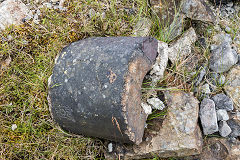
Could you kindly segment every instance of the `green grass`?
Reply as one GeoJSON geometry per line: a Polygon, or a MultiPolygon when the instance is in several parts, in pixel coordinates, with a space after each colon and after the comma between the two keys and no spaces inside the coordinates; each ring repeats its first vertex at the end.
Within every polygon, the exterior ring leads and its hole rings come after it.
{"type": "Polygon", "coordinates": [[[79,136],[71,136],[62,132],[52,120],[49,113],[47,99],[47,92],[48,88],[47,84],[48,78],[51,74],[55,58],[62,48],[72,42],[89,37],[96,36],[128,36],[132,34],[133,28],[139,17],[147,13],[146,4],[139,0],[134,0],[130,2],[126,0],[120,1],[113,0],[109,1],[105,0],[100,1],[90,0],[81,0],[77,1],[68,1],[64,3],[68,11],[61,12],[57,10],[42,8],[41,20],[39,25],[33,24],[31,21],[17,27],[13,26],[0,33],[0,65],[0,73],[0,159],[94,159],[103,159],[103,146],[101,141],[79,136]],[[126,8],[134,8],[135,15],[126,12],[126,8]],[[96,14],[91,17],[88,16],[90,9],[94,9],[96,14]],[[6,65],[4,61],[10,57],[12,62],[6,65]],[[13,131],[11,128],[14,123],[18,128],[13,131]],[[6,40],[10,34],[13,39],[6,40]],[[106,18],[102,17],[103,12],[105,12],[106,18]]]}
{"type": "MultiPolygon", "coordinates": [[[[41,9],[41,20],[39,24],[35,24],[30,21],[20,26],[12,26],[0,33],[0,136],[0,159],[86,159],[104,159],[103,152],[104,146],[100,140],[67,134],[60,130],[57,124],[55,124],[51,118],[48,107],[47,97],[48,85],[48,79],[52,72],[55,58],[62,48],[75,41],[94,36],[131,36],[135,25],[141,17],[148,17],[153,23],[151,31],[151,35],[157,39],[168,43],[172,31],[165,32],[169,25],[163,26],[156,15],[151,15],[149,7],[145,1],[141,0],[97,0],[71,0],[65,2],[66,11],[61,11],[45,8],[41,9]],[[10,129],[14,123],[18,127],[14,130],[10,129]],[[11,59],[10,65],[5,61],[11,59]],[[93,14],[89,16],[90,9],[93,14]],[[12,37],[10,40],[9,35],[12,37]]],[[[154,89],[155,91],[170,90],[179,90],[190,91],[192,88],[192,80],[189,75],[190,71],[186,70],[183,63],[168,66],[166,70],[165,76],[154,89]]],[[[165,112],[155,112],[148,118],[151,120],[155,118],[161,118],[167,113],[165,112]]],[[[147,83],[142,90],[152,90],[151,86],[147,83]]]]}

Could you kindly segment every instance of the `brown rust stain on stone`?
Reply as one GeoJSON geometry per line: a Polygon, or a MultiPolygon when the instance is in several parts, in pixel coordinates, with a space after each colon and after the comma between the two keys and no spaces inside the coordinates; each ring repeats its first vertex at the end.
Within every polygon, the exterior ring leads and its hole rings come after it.
{"type": "Polygon", "coordinates": [[[133,60],[133,61],[129,63],[128,73],[125,77],[125,88],[124,92],[122,96],[122,102],[121,102],[123,107],[124,117],[129,127],[126,133],[130,138],[138,144],[141,143],[144,131],[144,128],[140,127],[145,125],[146,119],[146,115],[141,107],[141,87],[143,79],[146,74],[151,68],[151,64],[147,57],[138,57],[133,60]]]}
{"type": "Polygon", "coordinates": [[[110,68],[109,72],[110,72],[108,76],[107,76],[109,79],[109,81],[111,84],[114,83],[115,79],[116,81],[117,76],[110,68]]]}

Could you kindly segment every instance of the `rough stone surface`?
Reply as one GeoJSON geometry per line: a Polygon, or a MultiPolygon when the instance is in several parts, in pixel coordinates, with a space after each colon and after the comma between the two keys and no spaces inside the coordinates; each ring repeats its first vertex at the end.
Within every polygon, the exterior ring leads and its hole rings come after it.
{"type": "Polygon", "coordinates": [[[4,28],[10,25],[19,25],[21,24],[23,19],[27,17],[31,17],[32,15],[32,14],[24,3],[20,0],[7,0],[1,3],[0,4],[0,29],[6,29],[4,28]]]}
{"type": "Polygon", "coordinates": [[[211,10],[203,0],[183,0],[182,4],[181,5],[181,11],[189,18],[194,19],[192,20],[197,20],[205,22],[215,22],[215,18],[211,10]]]}
{"type": "Polygon", "coordinates": [[[143,109],[147,116],[148,115],[152,113],[152,107],[149,105],[145,103],[141,103],[141,105],[143,109]]]}
{"type": "Polygon", "coordinates": [[[153,109],[162,110],[166,107],[165,106],[163,102],[159,99],[157,98],[151,98],[146,101],[151,105],[153,109]]]}
{"type": "Polygon", "coordinates": [[[204,84],[201,88],[201,92],[204,94],[210,94],[211,92],[210,87],[209,89],[209,84],[205,83],[207,84],[204,84]]]}
{"type": "Polygon", "coordinates": [[[206,98],[202,100],[200,107],[200,118],[203,129],[204,135],[212,134],[213,133],[218,131],[217,117],[215,107],[214,101],[210,99],[206,98]]]}
{"type": "Polygon", "coordinates": [[[165,69],[166,69],[168,60],[169,51],[168,44],[160,41],[158,41],[158,55],[156,59],[156,61],[152,67],[152,69],[150,73],[153,85],[154,84],[158,83],[156,82],[163,78],[165,69]]]}
{"type": "Polygon", "coordinates": [[[225,72],[229,70],[233,65],[237,63],[238,59],[238,58],[237,54],[235,50],[230,47],[232,46],[228,43],[225,42],[223,43],[212,50],[211,49],[210,65],[210,69],[211,69],[216,72],[219,73],[225,72]]]}
{"type": "Polygon", "coordinates": [[[177,41],[172,43],[169,48],[170,49],[169,54],[169,58],[173,63],[177,61],[178,60],[180,61],[188,56],[192,53],[191,50],[191,48],[192,44],[196,42],[197,38],[197,36],[194,29],[192,28],[191,28],[185,32],[177,41]]]}
{"type": "Polygon", "coordinates": [[[228,125],[226,121],[220,121],[219,124],[219,132],[222,137],[227,137],[232,131],[230,127],[228,125]]]}
{"type": "Polygon", "coordinates": [[[76,134],[80,134],[95,137],[105,138],[114,141],[119,141],[125,143],[141,143],[146,121],[146,115],[141,106],[141,89],[142,81],[147,72],[151,69],[157,55],[157,39],[146,37],[97,37],[95,38],[90,38],[78,41],[63,49],[56,61],[51,78],[49,78],[49,96],[48,100],[52,115],[54,119],[63,129],[76,134]]]}
{"type": "Polygon", "coordinates": [[[218,121],[223,120],[225,121],[230,119],[229,118],[227,111],[223,109],[218,109],[217,112],[217,117],[218,121]]]}
{"type": "MultiPolygon", "coordinates": [[[[109,159],[114,159],[118,158],[127,159],[136,159],[151,158],[155,155],[162,157],[180,157],[184,156],[195,155],[201,153],[202,147],[202,139],[200,130],[197,123],[198,119],[198,101],[193,95],[189,93],[179,92],[166,92],[165,95],[166,102],[168,107],[168,111],[166,117],[162,123],[162,125],[159,129],[153,130],[146,129],[144,140],[141,144],[130,147],[131,149],[125,149],[125,153],[121,152],[115,152],[115,154],[107,155],[106,158],[109,159]]],[[[154,125],[158,125],[158,122],[154,125]]]]}
{"type": "Polygon", "coordinates": [[[213,43],[216,43],[214,44],[219,45],[225,42],[231,44],[232,43],[232,39],[230,34],[222,33],[220,33],[213,36],[213,43]]]}
{"type": "Polygon", "coordinates": [[[144,18],[140,18],[140,19],[137,23],[133,30],[133,36],[140,37],[150,36],[149,35],[152,24],[152,21],[149,19],[145,17],[144,18]]]}
{"type": "Polygon", "coordinates": [[[233,142],[225,138],[217,138],[213,137],[215,138],[207,138],[205,142],[204,141],[203,151],[197,159],[202,160],[239,160],[240,154],[240,142],[238,141],[233,142]]]}
{"type": "Polygon", "coordinates": [[[240,112],[240,66],[234,66],[236,67],[232,68],[228,74],[228,75],[226,79],[226,83],[224,87],[225,91],[229,97],[233,100],[235,109],[239,110],[240,112]]]}
{"type": "Polygon", "coordinates": [[[221,93],[219,94],[218,94],[212,97],[212,98],[215,103],[216,109],[224,109],[228,111],[234,110],[233,109],[233,101],[226,95],[222,93],[221,93]]]}
{"type": "Polygon", "coordinates": [[[236,137],[240,136],[240,119],[231,119],[227,121],[227,123],[232,130],[231,134],[229,135],[232,137],[236,137]]]}

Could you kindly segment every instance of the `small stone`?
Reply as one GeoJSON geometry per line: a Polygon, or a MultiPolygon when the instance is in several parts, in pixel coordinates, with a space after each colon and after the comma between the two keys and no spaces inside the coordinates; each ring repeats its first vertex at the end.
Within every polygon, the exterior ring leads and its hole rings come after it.
{"type": "Polygon", "coordinates": [[[201,102],[200,109],[200,118],[203,129],[204,135],[206,135],[214,133],[218,131],[217,117],[215,107],[214,101],[210,99],[206,98],[201,102]]]}
{"type": "Polygon", "coordinates": [[[16,124],[12,124],[11,128],[13,132],[15,129],[17,129],[17,125],[16,124]]]}
{"type": "Polygon", "coordinates": [[[45,2],[44,4],[43,2],[43,6],[46,6],[48,8],[52,8],[52,4],[50,3],[45,2]]]}
{"type": "Polygon", "coordinates": [[[225,79],[226,79],[224,75],[220,75],[219,80],[218,78],[218,83],[220,86],[224,85],[225,81],[225,79]]]}
{"type": "Polygon", "coordinates": [[[230,133],[230,137],[236,137],[240,136],[240,121],[239,121],[235,119],[231,119],[227,121],[227,123],[232,130],[231,135],[230,133]]]}
{"type": "Polygon", "coordinates": [[[224,42],[216,48],[212,50],[211,49],[210,65],[210,69],[211,69],[216,72],[219,73],[225,72],[229,70],[233,65],[237,63],[238,59],[237,53],[231,47],[229,43],[224,42]]]}
{"type": "Polygon", "coordinates": [[[197,20],[205,22],[215,22],[215,18],[212,12],[212,11],[207,5],[204,1],[198,0],[184,0],[182,4],[181,11],[189,18],[195,20],[197,20]]]}
{"type": "Polygon", "coordinates": [[[150,73],[153,85],[154,86],[159,80],[163,78],[164,74],[164,72],[167,66],[168,60],[169,51],[168,44],[160,41],[158,41],[158,55],[156,59],[156,61],[152,67],[152,69],[150,73]]]}
{"type": "Polygon", "coordinates": [[[183,59],[190,55],[191,55],[192,51],[192,44],[196,42],[197,38],[197,36],[195,30],[192,28],[191,28],[185,32],[179,39],[171,44],[170,45],[169,50],[170,48],[169,55],[169,59],[174,63],[183,59]]]}
{"type": "Polygon", "coordinates": [[[210,95],[209,95],[211,92],[209,85],[210,84],[205,83],[207,84],[203,84],[205,85],[201,86],[200,91],[201,89],[201,95],[199,96],[203,99],[204,98],[210,98],[210,95]]]}
{"type": "Polygon", "coordinates": [[[155,109],[159,110],[163,110],[165,107],[164,103],[159,99],[157,98],[150,98],[152,99],[148,99],[147,102],[152,105],[152,108],[155,109]]]}
{"type": "Polygon", "coordinates": [[[218,111],[217,109],[217,117],[218,121],[222,120],[226,121],[230,119],[229,118],[227,111],[223,109],[219,109],[218,111]]]}
{"type": "Polygon", "coordinates": [[[219,45],[225,42],[231,44],[232,43],[232,39],[230,34],[222,33],[220,33],[213,36],[213,42],[217,45],[219,45]]]}
{"type": "Polygon", "coordinates": [[[228,2],[227,5],[229,7],[233,7],[234,3],[233,5],[233,2],[228,2]]]}
{"type": "Polygon", "coordinates": [[[24,3],[20,0],[7,0],[1,3],[0,4],[0,30],[2,30],[6,27],[13,24],[14,25],[18,25],[22,24],[24,18],[29,16],[30,18],[32,15],[32,13],[24,3]]]}
{"type": "Polygon", "coordinates": [[[226,95],[222,93],[220,94],[218,94],[213,97],[212,98],[215,103],[217,109],[224,109],[228,111],[232,111],[233,109],[233,101],[226,95]]]}
{"type": "Polygon", "coordinates": [[[109,153],[113,152],[113,145],[114,144],[110,143],[108,145],[108,151],[109,153]]]}
{"type": "Polygon", "coordinates": [[[220,121],[219,124],[219,132],[222,137],[227,137],[232,131],[230,127],[228,125],[226,121],[220,121]]]}
{"type": "Polygon", "coordinates": [[[141,105],[145,113],[148,115],[152,113],[152,107],[149,105],[145,103],[141,103],[141,105]]]}
{"type": "Polygon", "coordinates": [[[229,27],[227,26],[226,25],[225,30],[226,32],[230,34],[231,33],[234,31],[229,27]]]}

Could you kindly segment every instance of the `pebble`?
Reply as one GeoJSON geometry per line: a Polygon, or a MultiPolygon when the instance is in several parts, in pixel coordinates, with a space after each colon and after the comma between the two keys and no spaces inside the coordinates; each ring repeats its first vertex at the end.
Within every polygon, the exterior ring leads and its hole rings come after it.
{"type": "Polygon", "coordinates": [[[212,134],[218,131],[217,117],[215,107],[214,101],[210,99],[206,98],[204,99],[203,99],[200,105],[200,118],[203,130],[204,135],[207,135],[212,134]]]}
{"type": "Polygon", "coordinates": [[[222,93],[220,94],[218,94],[213,97],[212,98],[215,103],[217,109],[224,109],[228,111],[232,111],[233,109],[233,101],[226,95],[222,93]]]}
{"type": "Polygon", "coordinates": [[[230,127],[228,125],[226,121],[220,121],[219,124],[219,132],[222,137],[227,137],[232,131],[230,127]]]}
{"type": "Polygon", "coordinates": [[[113,145],[114,144],[110,143],[108,145],[108,151],[109,153],[113,152],[113,145]]]}
{"type": "Polygon", "coordinates": [[[229,120],[229,117],[227,111],[223,109],[219,109],[218,111],[217,109],[217,117],[218,121],[224,120],[225,121],[229,120]]]}
{"type": "Polygon", "coordinates": [[[152,107],[149,105],[145,103],[141,103],[141,105],[145,113],[148,115],[152,113],[152,107]]]}
{"type": "Polygon", "coordinates": [[[232,130],[232,133],[229,135],[232,137],[236,137],[240,136],[240,121],[232,119],[231,119],[227,121],[227,123],[232,130]]]}
{"type": "Polygon", "coordinates": [[[12,124],[11,128],[13,132],[15,129],[17,129],[17,125],[16,124],[12,124]]]}
{"type": "Polygon", "coordinates": [[[152,99],[148,99],[147,101],[152,107],[152,109],[163,110],[165,107],[164,103],[159,99],[157,98],[150,98],[152,99]]]}
{"type": "Polygon", "coordinates": [[[230,44],[226,42],[225,42],[220,45],[219,45],[215,48],[211,50],[210,65],[210,69],[218,73],[222,73],[228,71],[231,67],[237,63],[238,59],[238,57],[236,51],[233,49],[232,48],[230,44]]]}

